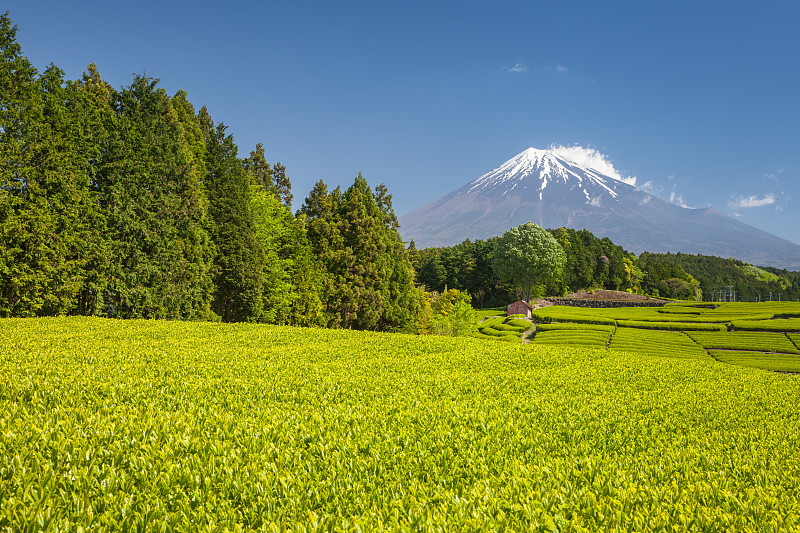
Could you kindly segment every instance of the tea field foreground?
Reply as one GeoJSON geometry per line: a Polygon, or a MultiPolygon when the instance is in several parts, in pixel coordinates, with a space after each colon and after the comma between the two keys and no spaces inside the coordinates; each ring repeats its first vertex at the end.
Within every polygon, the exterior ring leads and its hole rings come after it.
{"type": "Polygon", "coordinates": [[[721,363],[710,357],[677,359],[615,350],[515,344],[477,340],[247,325],[58,318],[0,320],[0,531],[301,530],[483,530],[586,531],[613,530],[800,531],[800,377],[721,363]]]}

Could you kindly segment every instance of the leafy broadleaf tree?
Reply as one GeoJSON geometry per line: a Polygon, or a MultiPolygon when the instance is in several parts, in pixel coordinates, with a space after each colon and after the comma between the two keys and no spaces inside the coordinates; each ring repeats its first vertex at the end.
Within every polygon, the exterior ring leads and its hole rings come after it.
{"type": "Polygon", "coordinates": [[[474,311],[470,303],[471,297],[466,293],[455,289],[451,289],[441,295],[433,294],[433,299],[432,333],[448,336],[466,336],[476,332],[475,318],[474,311]]]}
{"type": "Polygon", "coordinates": [[[253,216],[257,240],[263,254],[262,275],[264,281],[262,314],[260,320],[270,323],[306,325],[320,325],[322,321],[322,304],[317,287],[317,270],[306,234],[304,217],[293,217],[288,207],[282,203],[272,182],[270,166],[265,160],[263,146],[259,143],[244,162],[250,179],[250,206],[253,216]]]}
{"type": "Polygon", "coordinates": [[[494,253],[494,271],[500,280],[509,282],[522,289],[523,299],[529,301],[535,285],[548,285],[559,278],[566,262],[566,257],[562,248],[550,233],[534,223],[529,222],[508,231],[499,238],[494,253]]]}

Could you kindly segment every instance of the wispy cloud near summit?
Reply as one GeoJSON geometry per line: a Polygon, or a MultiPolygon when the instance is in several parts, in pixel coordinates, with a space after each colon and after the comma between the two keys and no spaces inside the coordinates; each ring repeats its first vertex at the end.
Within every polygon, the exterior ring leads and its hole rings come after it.
{"type": "Polygon", "coordinates": [[[729,203],[729,207],[734,208],[747,208],[760,207],[777,203],[777,198],[773,193],[769,193],[762,196],[753,195],[745,197],[732,198],[729,203]]]}
{"type": "Polygon", "coordinates": [[[591,168],[624,183],[634,186],[636,185],[637,177],[624,177],[618,172],[610,161],[601,153],[595,149],[574,145],[576,146],[549,145],[548,149],[558,156],[577,165],[587,168],[591,168]]]}

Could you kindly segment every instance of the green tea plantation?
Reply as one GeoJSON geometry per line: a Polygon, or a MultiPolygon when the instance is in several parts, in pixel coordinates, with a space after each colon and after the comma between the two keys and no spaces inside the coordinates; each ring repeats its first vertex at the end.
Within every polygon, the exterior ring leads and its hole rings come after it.
{"type": "Polygon", "coordinates": [[[486,340],[244,325],[80,318],[0,319],[0,531],[475,531],[800,531],[800,377],[701,357],[669,358],[616,349],[496,342],[486,340]]]}

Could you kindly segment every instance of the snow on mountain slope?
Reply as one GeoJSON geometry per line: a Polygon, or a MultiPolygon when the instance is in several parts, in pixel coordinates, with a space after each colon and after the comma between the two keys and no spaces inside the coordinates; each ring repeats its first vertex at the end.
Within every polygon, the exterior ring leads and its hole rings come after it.
{"type": "Polygon", "coordinates": [[[483,239],[500,235],[512,227],[531,221],[548,228],[565,227],[588,230],[600,237],[608,237],[628,250],[637,253],[644,251],[697,253],[738,258],[755,264],[800,270],[800,246],[723,215],[713,209],[692,209],[680,207],[648,194],[634,187],[635,178],[623,178],[598,152],[576,147],[552,147],[546,150],[529,148],[491,171],[434,202],[400,218],[401,233],[406,240],[414,240],[417,248],[454,245],[466,239],[483,239]]]}
{"type": "Polygon", "coordinates": [[[480,177],[465,187],[467,193],[506,186],[506,195],[516,188],[521,183],[525,183],[524,188],[531,184],[542,193],[550,182],[568,184],[573,180],[577,180],[577,185],[585,190],[584,183],[591,188],[599,186],[614,198],[618,195],[612,184],[620,182],[589,168],[584,169],[558,156],[552,150],[541,150],[529,148],[508,161],[496,169],[480,177]]]}

